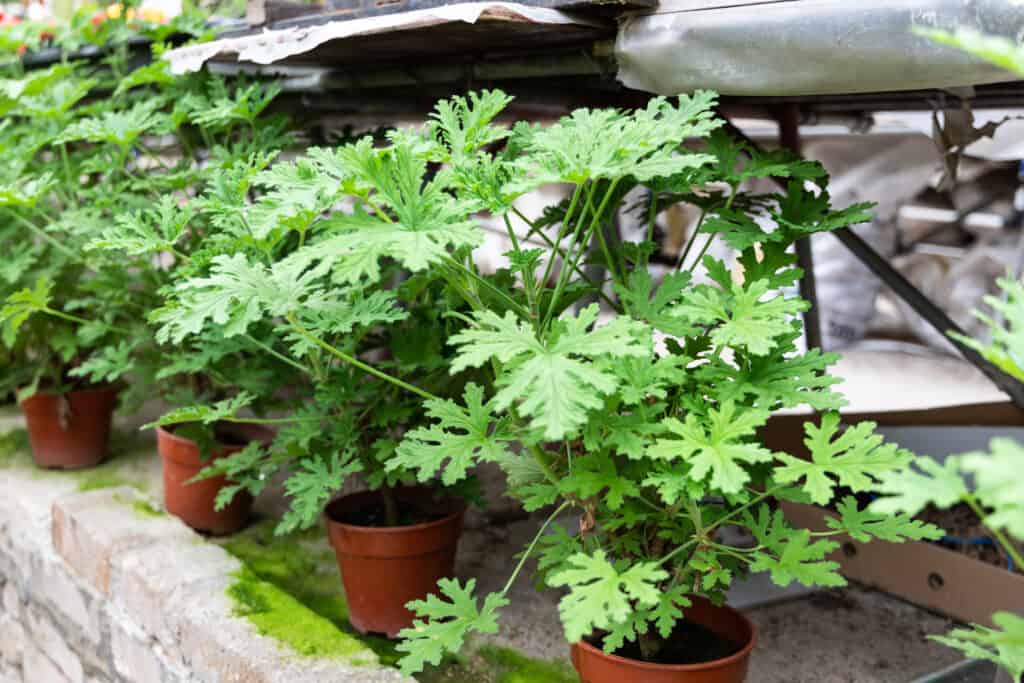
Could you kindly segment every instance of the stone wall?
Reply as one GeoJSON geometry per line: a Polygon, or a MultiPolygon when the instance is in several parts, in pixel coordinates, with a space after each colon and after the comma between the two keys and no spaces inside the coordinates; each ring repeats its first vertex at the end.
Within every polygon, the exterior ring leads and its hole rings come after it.
{"type": "Polygon", "coordinates": [[[368,649],[347,653],[344,658],[321,659],[300,656],[270,638],[260,635],[249,621],[236,615],[226,591],[241,565],[222,548],[203,539],[174,518],[157,512],[145,496],[127,485],[86,491],[74,477],[39,472],[28,467],[0,467],[0,683],[81,683],[276,682],[299,683],[352,682],[369,683],[406,680],[393,669],[378,666],[376,655],[368,649]]]}

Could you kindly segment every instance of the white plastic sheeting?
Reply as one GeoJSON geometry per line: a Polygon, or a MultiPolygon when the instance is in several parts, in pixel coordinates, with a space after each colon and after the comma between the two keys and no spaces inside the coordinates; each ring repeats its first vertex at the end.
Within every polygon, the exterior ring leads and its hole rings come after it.
{"type": "Polygon", "coordinates": [[[455,22],[475,23],[488,13],[498,16],[515,17],[536,24],[592,24],[587,20],[572,16],[557,10],[506,2],[469,2],[371,17],[333,21],[318,25],[266,30],[260,33],[179,48],[168,52],[165,57],[171,64],[171,71],[178,74],[199,70],[207,60],[219,55],[236,55],[239,62],[249,62],[262,65],[273,64],[294,55],[304,54],[330,41],[374,34],[395,32],[455,22]]]}
{"type": "Polygon", "coordinates": [[[819,95],[959,87],[1015,80],[1009,73],[912,33],[913,25],[951,29],[965,27],[1018,39],[1024,34],[1024,0],[664,0],[655,12],[624,19],[616,43],[620,81],[627,87],[671,96],[706,87],[727,95],[750,96],[819,95]]]}

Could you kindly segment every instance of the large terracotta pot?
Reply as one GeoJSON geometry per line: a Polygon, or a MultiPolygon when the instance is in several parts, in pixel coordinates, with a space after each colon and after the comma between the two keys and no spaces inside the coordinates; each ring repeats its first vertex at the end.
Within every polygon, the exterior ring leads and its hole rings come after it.
{"type": "Polygon", "coordinates": [[[436,590],[439,579],[453,576],[457,543],[462,530],[465,507],[461,501],[448,499],[435,501],[429,488],[410,487],[394,489],[395,499],[430,513],[437,518],[429,522],[396,527],[360,526],[344,522],[359,509],[380,505],[381,495],[377,492],[366,492],[347,495],[329,504],[326,509],[330,542],[335,549],[348,603],[350,623],[360,633],[381,633],[393,638],[403,629],[411,626],[414,615],[404,606],[410,601],[422,599],[436,590]]]}
{"type": "Polygon", "coordinates": [[[246,447],[244,442],[255,441],[269,442],[273,434],[267,429],[251,425],[232,425],[231,433],[239,443],[218,446],[206,461],[202,459],[199,446],[196,442],[161,427],[156,428],[158,451],[162,459],[163,466],[164,500],[167,511],[183,520],[187,525],[198,531],[215,535],[223,535],[236,532],[246,525],[251,513],[253,498],[246,490],[238,492],[229,505],[220,510],[215,510],[215,502],[220,489],[232,484],[223,476],[187,483],[213,460],[236,453],[246,447]]]}
{"type": "Polygon", "coordinates": [[[571,651],[573,664],[580,676],[581,683],[699,683],[742,683],[746,678],[749,655],[755,645],[757,636],[756,627],[742,614],[727,606],[717,606],[702,598],[694,597],[692,606],[685,610],[685,618],[699,624],[740,647],[739,651],[729,657],[697,664],[671,665],[649,663],[607,654],[600,649],[584,641],[573,645],[571,651]]]}
{"type": "Polygon", "coordinates": [[[39,467],[70,469],[90,467],[99,464],[107,454],[113,412],[116,404],[116,388],[105,387],[60,394],[39,392],[20,403],[26,419],[28,435],[34,460],[39,467]]]}

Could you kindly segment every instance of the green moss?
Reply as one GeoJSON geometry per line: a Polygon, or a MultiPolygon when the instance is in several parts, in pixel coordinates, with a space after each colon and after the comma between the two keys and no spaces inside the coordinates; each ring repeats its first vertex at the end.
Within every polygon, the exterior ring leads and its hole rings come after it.
{"type": "Polygon", "coordinates": [[[223,547],[245,564],[254,575],[288,593],[298,602],[332,624],[338,630],[349,637],[357,639],[376,654],[381,663],[392,666],[399,658],[393,642],[383,637],[358,634],[348,622],[348,609],[333,553],[329,548],[324,529],[317,528],[285,536],[273,536],[274,523],[268,521],[253,526],[223,542],[223,547]]]}
{"type": "Polygon", "coordinates": [[[0,433],[0,466],[7,467],[31,464],[30,448],[27,431],[23,428],[15,428],[0,433]]]}
{"type": "Polygon", "coordinates": [[[156,506],[147,500],[138,498],[133,498],[129,500],[119,495],[115,495],[114,498],[117,502],[131,507],[135,513],[141,517],[148,518],[161,517],[166,516],[166,512],[156,506]]]}
{"type": "Polygon", "coordinates": [[[565,662],[552,662],[530,658],[515,650],[493,646],[484,646],[479,649],[478,655],[496,670],[498,683],[578,683],[578,674],[565,662]]]}
{"type": "Polygon", "coordinates": [[[374,664],[376,657],[359,640],[341,631],[331,622],[308,609],[291,595],[272,584],[261,579],[249,568],[244,568],[235,575],[236,581],[228,590],[228,595],[234,601],[236,614],[244,617],[256,626],[258,632],[282,642],[298,653],[305,656],[331,658],[343,658],[355,664],[367,665],[374,664]]]}

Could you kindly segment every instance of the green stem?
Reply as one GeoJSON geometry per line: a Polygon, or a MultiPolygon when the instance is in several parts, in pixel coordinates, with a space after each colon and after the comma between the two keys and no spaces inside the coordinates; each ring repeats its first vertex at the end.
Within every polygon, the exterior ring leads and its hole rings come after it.
{"type": "Polygon", "coordinates": [[[540,529],[526,550],[522,555],[516,567],[501,592],[503,595],[507,594],[521,570],[532,553],[536,545],[554,519],[572,504],[567,500],[549,516],[540,529]]]}
{"type": "Polygon", "coordinates": [[[426,399],[440,400],[438,397],[422,389],[381,371],[371,366],[325,342],[311,333],[297,321],[293,314],[289,314],[286,318],[293,328],[297,332],[306,339],[347,363],[383,380],[391,383],[403,389],[426,399]]]}
{"type": "Polygon", "coordinates": [[[774,495],[779,491],[784,490],[789,484],[777,486],[762,493],[750,501],[711,524],[705,531],[706,535],[710,537],[711,533],[720,526],[734,519],[747,510],[757,504],[774,495]]]}
{"type": "Polygon", "coordinates": [[[653,239],[653,236],[657,213],[657,199],[656,194],[653,190],[649,190],[650,194],[650,202],[648,214],[648,222],[646,234],[646,241],[650,243],[653,239]]]}
{"type": "MultiPolygon", "coordinates": [[[[603,286],[607,281],[599,283],[594,281],[576,264],[573,269],[576,275],[588,285],[593,288],[596,294],[610,307],[619,314],[623,313],[623,309],[620,303],[614,301],[603,292],[603,286]]],[[[559,247],[546,235],[542,231],[536,230],[530,234],[536,235],[551,249],[555,251],[563,260],[567,264],[569,260],[565,252],[559,247]]],[[[513,207],[513,211],[525,221],[530,222],[518,210],[513,207]]]]}
{"type": "MultiPolygon", "coordinates": [[[[521,273],[529,307],[532,318],[536,318],[539,312],[536,305],[534,286],[536,273],[535,272],[527,273],[524,268],[521,273]]],[[[503,218],[507,233],[512,244],[514,252],[518,255],[522,252],[519,242],[507,213],[504,213],[503,218]]]]}
{"type": "MultiPolygon", "coordinates": [[[[578,183],[574,192],[567,211],[560,226],[558,235],[554,242],[555,245],[559,245],[564,237],[567,229],[570,224],[570,220],[583,189],[586,181],[578,183]]],[[[554,262],[554,259],[549,259],[542,277],[539,283],[539,289],[542,291],[549,279],[554,262]]]]}
{"type": "Polygon", "coordinates": [[[279,360],[308,375],[314,375],[309,368],[278,352],[268,345],[249,334],[244,336],[252,343],[279,360]]]}
{"type": "Polygon", "coordinates": [[[668,562],[675,557],[689,548],[697,544],[698,540],[696,539],[692,539],[666,555],[658,561],[658,565],[662,565],[668,562]]]}
{"type": "Polygon", "coordinates": [[[678,259],[675,267],[676,271],[679,271],[684,263],[700,231],[707,213],[706,210],[702,210],[697,223],[692,233],[687,240],[685,247],[678,259]]]}
{"type": "Polygon", "coordinates": [[[469,277],[469,279],[487,289],[505,302],[509,307],[527,319],[531,317],[530,311],[514,300],[506,293],[479,275],[463,264],[450,257],[446,258],[448,264],[455,267],[457,270],[469,277]]]}
{"type": "Polygon", "coordinates": [[[58,251],[62,253],[70,259],[76,262],[80,262],[80,257],[70,250],[39,227],[27,219],[15,212],[11,211],[8,214],[14,217],[16,221],[28,228],[28,229],[48,243],[58,251]]]}
{"type": "MultiPolygon", "coordinates": [[[[595,226],[599,224],[599,220],[612,196],[619,180],[617,177],[612,181],[590,223],[583,237],[581,247],[577,249],[572,262],[568,268],[564,268],[560,273],[556,288],[551,300],[543,323],[542,328],[547,326],[560,299],[565,286],[568,282],[569,275],[576,266],[585,250],[585,246],[593,232],[595,226]]],[[[573,242],[580,243],[580,231],[587,215],[585,213],[577,227],[573,242]]],[[[588,199],[587,206],[591,205],[592,192],[588,199]]]]}
{"type": "MultiPolygon", "coordinates": [[[[79,324],[89,324],[95,322],[77,316],[59,311],[46,306],[39,309],[42,312],[55,317],[79,324]]],[[[116,332],[127,335],[133,335],[135,332],[120,327],[97,321],[95,321],[110,331],[116,332]]]]}
{"type": "Polygon", "coordinates": [[[965,502],[986,526],[1007,553],[1013,560],[1016,567],[1020,570],[1024,565],[1024,557],[1015,547],[1007,536],[1000,530],[985,524],[988,516],[976,498],[973,494],[968,493],[964,498],[965,502]]]}
{"type": "Polygon", "coordinates": [[[286,424],[300,422],[312,422],[321,420],[317,417],[301,418],[292,417],[288,418],[256,418],[236,417],[235,416],[218,418],[219,421],[236,423],[257,424],[286,424]]]}

